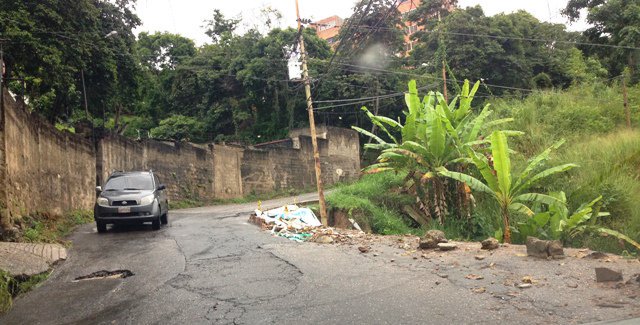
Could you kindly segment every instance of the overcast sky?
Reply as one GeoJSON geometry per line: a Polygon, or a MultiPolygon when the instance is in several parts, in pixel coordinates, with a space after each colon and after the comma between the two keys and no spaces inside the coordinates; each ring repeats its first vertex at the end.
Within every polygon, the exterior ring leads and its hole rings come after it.
{"type": "MultiPolygon", "coordinates": [[[[256,22],[261,8],[268,6],[279,10],[283,14],[282,27],[296,25],[295,12],[295,0],[165,0],[137,0],[137,13],[144,24],[137,30],[150,32],[163,31],[179,34],[192,39],[199,45],[209,41],[202,27],[203,21],[210,18],[214,9],[219,9],[228,17],[243,17],[246,25],[250,26],[256,22]]],[[[523,9],[531,13],[539,19],[545,21],[568,24],[565,18],[560,15],[559,11],[565,6],[567,0],[459,0],[459,6],[464,7],[480,4],[487,15],[492,15],[502,12],[512,12],[523,9]]],[[[316,20],[335,15],[346,17],[350,16],[355,0],[299,0],[301,17],[316,20]]],[[[567,26],[571,30],[582,30],[587,27],[583,22],[567,26]]]]}

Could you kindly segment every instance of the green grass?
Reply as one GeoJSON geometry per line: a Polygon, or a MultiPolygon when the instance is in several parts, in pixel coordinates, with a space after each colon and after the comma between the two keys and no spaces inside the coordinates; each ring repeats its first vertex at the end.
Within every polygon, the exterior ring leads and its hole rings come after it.
{"type": "MultiPolygon", "coordinates": [[[[559,139],[565,139],[569,142],[579,142],[581,138],[586,136],[606,134],[626,124],[620,85],[609,86],[599,83],[574,86],[566,90],[535,91],[523,100],[517,99],[499,99],[489,101],[499,117],[512,117],[516,120],[509,124],[508,128],[525,132],[525,136],[514,139],[513,143],[517,151],[528,157],[545,149],[559,139]]],[[[629,88],[629,99],[632,107],[640,101],[640,86],[629,88]]],[[[632,124],[638,126],[640,122],[640,111],[632,109],[632,124]]]]}
{"type": "Polygon", "coordinates": [[[12,286],[13,279],[7,272],[0,270],[0,315],[10,310],[12,306],[13,295],[12,294],[12,286]]]}
{"type": "MultiPolygon", "coordinates": [[[[516,118],[507,128],[526,132],[525,136],[510,139],[510,143],[517,152],[514,156],[514,168],[521,169],[527,160],[560,139],[568,141],[554,155],[549,165],[570,162],[582,166],[563,176],[556,177],[540,185],[536,190],[542,192],[563,190],[567,195],[571,211],[602,194],[604,203],[603,210],[610,212],[611,216],[603,220],[603,225],[626,234],[636,241],[640,239],[640,159],[640,111],[636,108],[640,98],[640,86],[629,87],[629,99],[632,110],[631,120],[634,131],[627,130],[620,85],[607,86],[599,83],[589,85],[576,86],[564,91],[536,91],[523,100],[499,100],[493,103],[498,116],[516,118]]],[[[615,239],[591,235],[576,239],[572,244],[619,253],[632,248],[619,244],[615,239]]],[[[479,212],[484,213],[486,202],[479,202],[479,212]]]]}
{"type": "Polygon", "coordinates": [[[7,312],[12,308],[13,299],[19,295],[29,292],[41,284],[49,277],[50,273],[48,272],[43,273],[27,278],[14,278],[6,272],[0,269],[0,315],[7,312]]]}
{"type": "MultiPolygon", "coordinates": [[[[593,136],[566,147],[556,159],[560,161],[573,161],[582,166],[573,171],[565,177],[556,179],[550,186],[562,187],[566,191],[571,210],[582,204],[602,194],[604,203],[602,209],[611,213],[611,216],[606,218],[603,225],[626,234],[636,241],[640,241],[640,131],[621,130],[604,136],[593,136]]],[[[586,237],[576,243],[605,250],[619,252],[630,247],[621,246],[613,238],[591,237],[586,237]]]]}
{"type": "Polygon", "coordinates": [[[64,240],[77,226],[88,223],[93,221],[93,215],[92,211],[77,210],[61,216],[44,213],[37,214],[34,216],[25,216],[20,221],[25,229],[19,240],[25,242],[34,242],[57,243],[67,244],[64,240]]]}
{"type": "Polygon", "coordinates": [[[327,198],[327,204],[329,208],[340,209],[346,212],[357,221],[360,226],[371,229],[374,233],[383,234],[405,234],[410,233],[421,234],[422,230],[410,227],[411,221],[401,213],[402,206],[410,204],[414,201],[409,195],[401,194],[398,190],[402,184],[403,177],[390,172],[377,173],[379,174],[365,175],[358,182],[338,186],[327,198]]]}

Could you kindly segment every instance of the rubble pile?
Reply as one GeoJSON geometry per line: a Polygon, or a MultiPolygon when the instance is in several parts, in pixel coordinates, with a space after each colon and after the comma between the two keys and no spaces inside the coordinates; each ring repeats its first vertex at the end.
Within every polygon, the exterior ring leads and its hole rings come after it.
{"type": "Polygon", "coordinates": [[[294,205],[288,205],[278,208],[265,211],[256,208],[254,215],[250,216],[250,221],[258,224],[265,230],[269,230],[273,235],[283,237],[298,242],[304,242],[306,241],[326,244],[330,243],[354,245],[366,240],[370,240],[373,236],[360,230],[354,230],[342,229],[339,231],[330,227],[324,227],[315,215],[312,210],[294,205]]]}

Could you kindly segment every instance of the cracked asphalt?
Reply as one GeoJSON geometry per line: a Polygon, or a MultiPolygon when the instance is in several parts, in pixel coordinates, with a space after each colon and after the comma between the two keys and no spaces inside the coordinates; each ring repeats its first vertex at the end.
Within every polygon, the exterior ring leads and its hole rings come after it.
{"type": "MultiPolygon", "coordinates": [[[[159,231],[152,231],[150,226],[120,227],[98,236],[92,223],[79,228],[70,238],[73,244],[68,260],[56,267],[48,280],[39,288],[17,299],[12,310],[0,318],[0,324],[314,324],[322,323],[413,324],[471,324],[516,323],[523,324],[578,323],[638,317],[640,312],[636,287],[616,288],[612,285],[593,287],[606,299],[619,295],[625,302],[612,308],[595,308],[590,298],[594,291],[587,291],[564,295],[563,289],[540,296],[535,293],[540,285],[518,292],[474,293],[470,289],[480,284],[461,277],[474,267],[491,277],[491,271],[502,280],[519,271],[535,272],[536,263],[528,260],[512,265],[496,256],[493,268],[484,267],[493,257],[465,265],[433,251],[429,257],[415,257],[389,245],[374,245],[374,253],[362,254],[354,246],[299,243],[276,237],[247,222],[248,214],[257,206],[253,203],[170,211],[170,224],[159,231]],[[78,277],[100,270],[129,270],[136,275],[125,278],[111,278],[74,281],[78,277]]],[[[291,198],[263,202],[265,208],[291,203],[291,198]]],[[[487,284],[487,291],[502,284],[497,279],[487,284]]],[[[303,195],[298,200],[313,199],[313,195],[303,195]]],[[[627,270],[640,269],[629,263],[627,270]]],[[[467,255],[475,252],[470,248],[467,255]]]]}

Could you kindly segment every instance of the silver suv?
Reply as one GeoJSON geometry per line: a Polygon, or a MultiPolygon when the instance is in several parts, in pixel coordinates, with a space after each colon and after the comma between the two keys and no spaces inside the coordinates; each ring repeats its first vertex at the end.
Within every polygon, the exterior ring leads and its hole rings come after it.
{"type": "Polygon", "coordinates": [[[114,172],[108,179],[103,187],[95,187],[98,194],[94,209],[94,216],[98,232],[103,234],[107,229],[107,224],[135,223],[151,222],[153,230],[158,230],[162,224],[168,224],[168,202],[165,192],[166,186],[160,183],[159,178],[151,171],[146,172],[114,172]]]}

